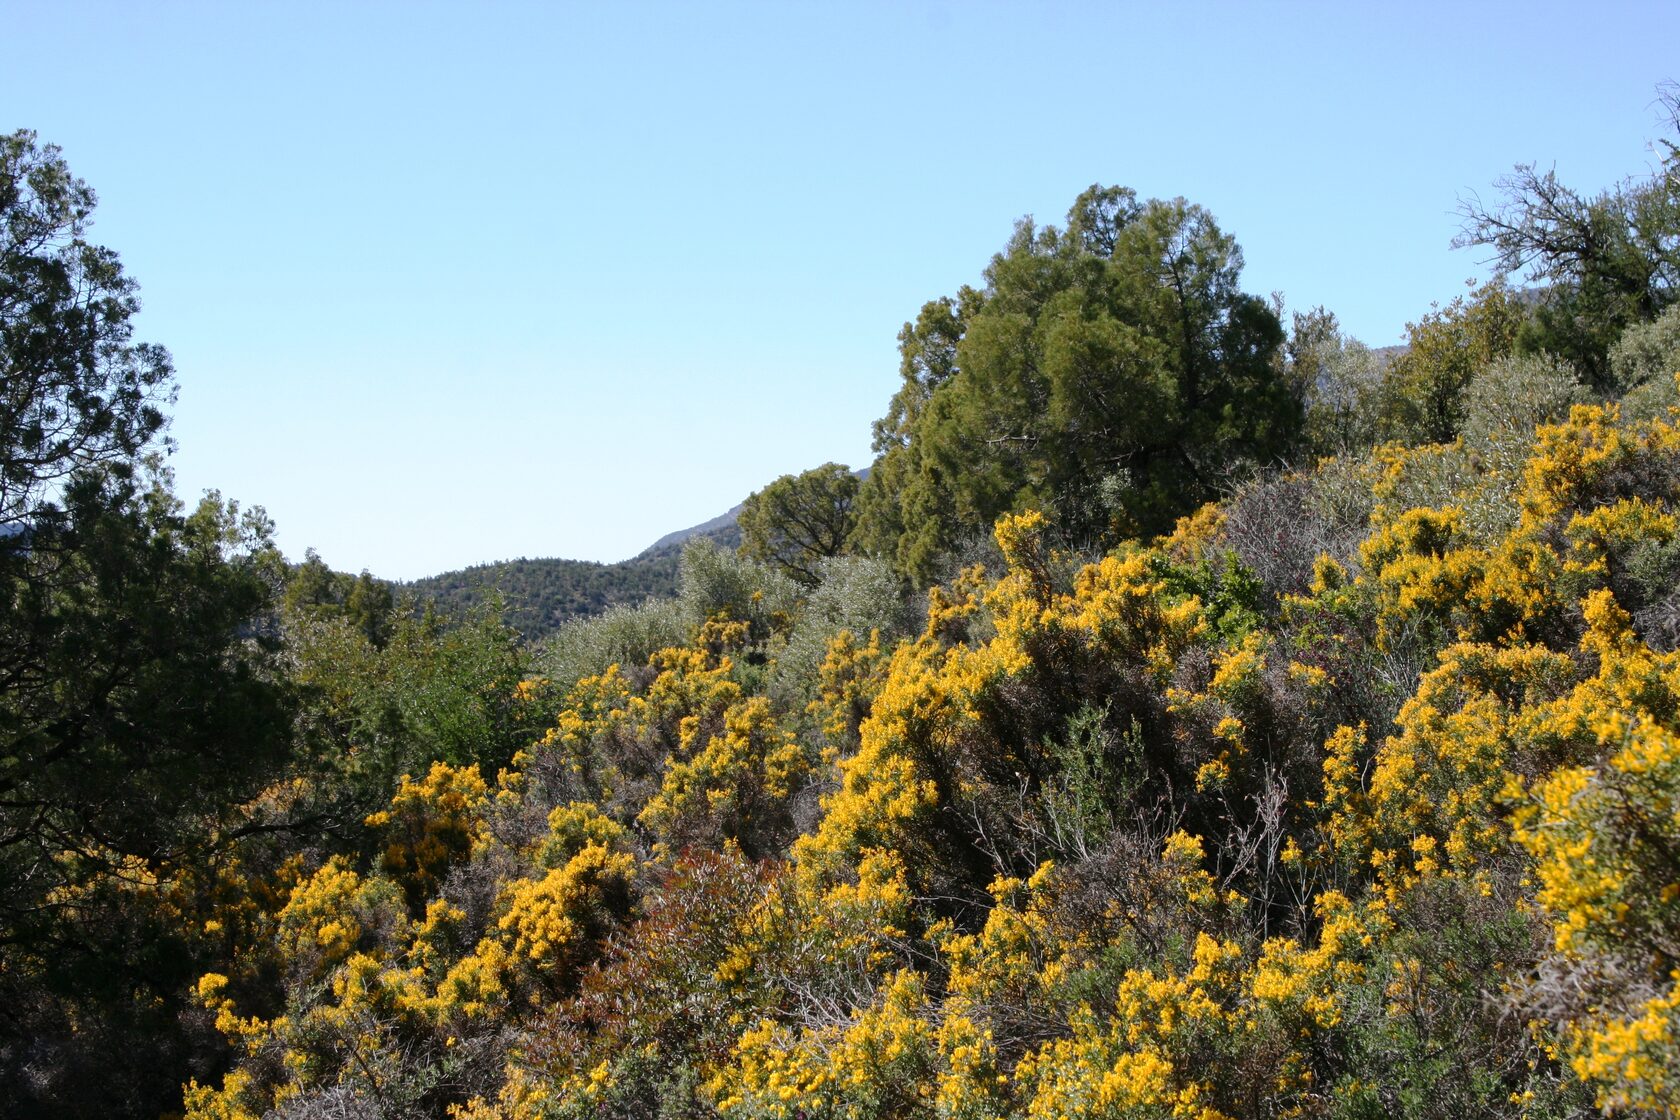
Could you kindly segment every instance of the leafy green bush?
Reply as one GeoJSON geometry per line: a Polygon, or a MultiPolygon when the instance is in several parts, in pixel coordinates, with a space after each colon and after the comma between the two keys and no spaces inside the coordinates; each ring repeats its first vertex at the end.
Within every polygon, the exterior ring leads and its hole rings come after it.
{"type": "Polygon", "coordinates": [[[1622,394],[1624,416],[1645,419],[1663,415],[1667,408],[1680,404],[1680,394],[1676,388],[1676,377],[1680,377],[1680,305],[1675,305],[1655,320],[1630,327],[1610,351],[1610,360],[1616,391],[1622,394]]]}
{"type": "Polygon", "coordinates": [[[546,642],[538,661],[542,673],[563,690],[584,678],[600,674],[612,665],[641,666],[659,649],[686,644],[693,632],[694,622],[687,604],[677,599],[651,599],[638,606],[618,606],[592,617],[574,620],[561,626],[546,642]]]}
{"type": "Polygon", "coordinates": [[[797,714],[815,697],[820,669],[834,637],[844,629],[866,641],[872,631],[879,631],[883,643],[890,643],[910,632],[915,623],[914,613],[905,597],[901,581],[886,561],[861,557],[832,558],[819,565],[820,581],[812,590],[784,644],[776,650],[774,669],[768,683],[770,696],[781,710],[797,714]]]}

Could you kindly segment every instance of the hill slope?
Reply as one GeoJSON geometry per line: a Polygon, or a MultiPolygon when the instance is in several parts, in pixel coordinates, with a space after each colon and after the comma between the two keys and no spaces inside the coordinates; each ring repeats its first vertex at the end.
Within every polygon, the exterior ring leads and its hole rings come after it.
{"type": "Polygon", "coordinates": [[[611,564],[554,558],[518,559],[483,564],[420,579],[401,585],[448,615],[463,615],[498,591],[503,599],[508,623],[530,642],[542,639],[571,619],[599,614],[612,606],[677,595],[680,554],[686,541],[703,535],[732,550],[741,540],[736,523],[739,505],[726,513],[689,528],[667,534],[637,556],[611,564]]]}

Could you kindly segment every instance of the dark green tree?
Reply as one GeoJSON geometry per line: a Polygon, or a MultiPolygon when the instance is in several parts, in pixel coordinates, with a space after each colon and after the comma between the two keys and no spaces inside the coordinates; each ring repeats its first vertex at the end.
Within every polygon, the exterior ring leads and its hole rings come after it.
{"type": "Polygon", "coordinates": [[[905,324],[899,334],[901,386],[890,401],[887,415],[874,423],[872,448],[877,457],[858,497],[858,522],[853,532],[853,545],[861,552],[895,558],[913,520],[928,515],[926,508],[930,503],[938,507],[932,515],[944,522],[954,517],[938,490],[911,485],[920,468],[920,446],[912,447],[912,437],[934,393],[958,373],[958,348],[967,323],[983,301],[982,293],[965,285],[955,299],[944,297],[925,303],[915,322],[905,324]]]}
{"type": "MultiPolygon", "coordinates": [[[[1608,351],[1629,325],[1652,320],[1680,297],[1680,148],[1665,140],[1663,166],[1648,180],[1630,180],[1591,197],[1560,183],[1552,170],[1541,173],[1535,164],[1520,165],[1497,184],[1502,199],[1490,206],[1475,196],[1461,204],[1462,230],[1454,245],[1492,248],[1497,265],[1505,274],[1520,274],[1545,289],[1521,341],[1525,350],[1547,350],[1574,363],[1590,385],[1604,392],[1625,389],[1614,384],[1608,351]]],[[[1676,132],[1680,134],[1680,88],[1665,88],[1661,101],[1676,132]]]]}
{"type": "Polygon", "coordinates": [[[860,484],[857,476],[841,464],[829,463],[797,475],[784,475],[744,500],[738,519],[742,537],[740,551],[749,558],[773,565],[809,588],[821,582],[820,561],[844,553],[857,519],[855,507],[860,484]]]}
{"type": "Polygon", "coordinates": [[[140,451],[155,441],[167,422],[162,409],[173,397],[173,368],[162,347],[132,342],[131,318],[139,308],[135,283],[123,273],[117,254],[83,239],[96,200],[93,190],[71,174],[56,146],[38,144],[34,133],[26,130],[0,137],[0,531],[19,532],[48,514],[45,504],[75,471],[99,464],[126,474],[140,451]]]}
{"type": "Polygon", "coordinates": [[[291,708],[263,622],[279,566],[261,518],[242,518],[214,498],[187,516],[165,489],[98,470],[72,475],[55,515],[33,525],[26,544],[0,555],[0,1005],[0,1082],[23,1094],[4,1110],[10,1115],[154,1115],[168,1106],[185,1069],[178,1017],[197,966],[189,933],[171,919],[166,886],[186,868],[204,867],[243,825],[235,807],[265,786],[287,754],[291,708]]]}
{"type": "MultiPolygon", "coordinates": [[[[286,609],[284,627],[292,682],[298,690],[297,767],[313,774],[317,801],[311,810],[324,821],[353,823],[388,800],[402,774],[423,775],[435,760],[460,765],[476,763],[491,775],[541,732],[542,713],[520,697],[528,660],[516,634],[502,622],[499,600],[472,609],[464,619],[446,619],[430,608],[415,616],[408,604],[394,613],[382,641],[372,641],[363,617],[350,604],[333,610],[302,602],[286,609]]],[[[353,591],[361,582],[342,577],[353,591]]]]}
{"type": "Polygon", "coordinates": [[[1498,359],[1514,351],[1527,316],[1523,305],[1498,279],[1426,315],[1407,327],[1408,347],[1393,360],[1384,374],[1382,434],[1412,444],[1452,441],[1464,419],[1463,395],[1474,378],[1498,359]]]}
{"type": "Polygon", "coordinates": [[[184,868],[205,866],[242,825],[233,808],[262,789],[284,760],[290,741],[290,692],[280,680],[270,607],[281,569],[266,519],[210,496],[190,515],[169,492],[167,474],[146,453],[160,446],[173,375],[166,351],[132,341],[130,321],[139,302],[114,253],[83,240],[95,195],[69,172],[57,150],[20,131],[0,139],[0,1008],[0,1112],[9,1115],[157,1115],[175,1103],[190,1049],[179,1026],[187,988],[201,963],[168,897],[184,868]]]}
{"type": "Polygon", "coordinates": [[[1125,535],[1159,532],[1244,470],[1286,453],[1300,428],[1301,402],[1279,375],[1276,354],[1284,333],[1271,306],[1240,290],[1241,252],[1206,211],[1180,200],[1139,202],[1129,189],[1093,186],[1075,201],[1065,231],[1024,220],[985,272],[986,287],[929,304],[900,337],[904,383],[876,430],[877,462],[860,498],[862,523],[855,539],[866,549],[890,555],[905,573],[926,580],[964,535],[985,530],[998,515],[1013,508],[1046,507],[1076,544],[1103,544],[1125,535]]]}
{"type": "Polygon", "coordinates": [[[287,578],[283,601],[287,614],[314,613],[336,615],[346,618],[376,646],[383,645],[390,635],[396,603],[390,584],[376,578],[364,569],[357,577],[331,569],[313,549],[307,549],[304,561],[292,568],[287,578]]]}

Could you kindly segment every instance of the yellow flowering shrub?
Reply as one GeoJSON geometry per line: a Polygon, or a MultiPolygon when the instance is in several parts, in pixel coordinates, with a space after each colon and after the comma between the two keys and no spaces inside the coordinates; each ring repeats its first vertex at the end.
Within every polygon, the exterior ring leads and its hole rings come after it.
{"type": "Polygon", "coordinates": [[[394,883],[382,878],[363,879],[343,859],[335,857],[298,885],[278,917],[278,947],[281,958],[297,974],[306,978],[321,978],[332,972],[355,952],[388,941],[406,922],[401,896],[394,883]]]}
{"type": "Polygon", "coordinates": [[[737,842],[752,856],[774,851],[792,830],[790,802],[810,773],[810,762],[792,733],[778,726],[766,698],[758,695],[731,706],[724,715],[723,728],[689,757],[668,760],[660,791],[648,800],[637,819],[661,839],[661,851],[693,844],[715,846],[725,840],[737,842]]]}
{"type": "Polygon", "coordinates": [[[428,897],[450,865],[468,855],[482,827],[481,811],[489,792],[475,765],[455,767],[441,761],[434,763],[426,777],[418,781],[404,774],[388,809],[368,816],[365,824],[380,831],[386,839],[381,861],[384,872],[404,886],[412,900],[428,897]]]}
{"type": "Polygon", "coordinates": [[[1575,666],[1568,657],[1532,645],[1507,649],[1461,643],[1441,652],[1439,666],[1425,675],[1397,718],[1398,734],[1385,738],[1365,771],[1354,758],[1362,737],[1345,728],[1327,746],[1324,803],[1329,812],[1328,834],[1344,858],[1367,867],[1393,891],[1402,891],[1418,877],[1473,875],[1484,861],[1509,844],[1502,799],[1514,744],[1527,738],[1530,706],[1545,704],[1571,685],[1575,666]]]}
{"type": "Polygon", "coordinates": [[[911,935],[912,897],[903,860],[897,853],[875,849],[863,852],[854,872],[832,881],[809,875],[794,875],[778,881],[777,889],[763,893],[731,933],[731,943],[715,970],[715,978],[727,984],[765,982],[769,978],[814,992],[827,991],[842,993],[871,990],[900,962],[902,948],[911,935]]]}
{"type": "Polygon", "coordinates": [[[631,886],[637,873],[634,856],[590,843],[563,866],[552,869],[539,879],[516,879],[503,888],[496,928],[510,960],[545,991],[555,994],[570,985],[593,947],[613,921],[627,911],[631,886]]]}
{"type": "Polygon", "coordinates": [[[1053,875],[1054,865],[1047,863],[1027,882],[1007,876],[994,880],[989,889],[994,901],[978,933],[947,933],[936,942],[948,970],[946,1010],[983,1020],[1005,1019],[1015,1014],[1029,1015],[1044,1008],[1043,977],[1050,962],[1046,956],[1057,948],[1045,887],[1053,875]]]}
{"type": "Polygon", "coordinates": [[[1574,572],[1608,575],[1613,560],[1619,560],[1631,544],[1649,542],[1668,542],[1675,539],[1680,524],[1663,502],[1654,502],[1641,497],[1632,497],[1572,515],[1564,533],[1571,546],[1565,568],[1574,572]]]}
{"type": "Polygon", "coordinates": [[[1364,968],[1348,952],[1366,932],[1351,901],[1337,890],[1325,891],[1314,900],[1320,923],[1316,945],[1308,949],[1293,938],[1272,938],[1265,943],[1246,982],[1254,1001],[1271,1013],[1269,1018],[1287,1028],[1333,1028],[1343,1019],[1345,988],[1364,979],[1364,968]]]}
{"type": "Polygon", "coordinates": [[[629,842],[629,833],[622,825],[603,814],[593,802],[574,801],[552,809],[547,818],[548,832],[537,848],[535,862],[538,867],[549,870],[563,866],[587,847],[594,846],[610,849],[625,849],[629,842]]]}
{"type": "Polygon", "coordinates": [[[937,786],[912,755],[918,740],[938,725],[962,718],[961,710],[940,679],[944,660],[934,642],[926,640],[902,645],[894,654],[887,681],[875,702],[870,718],[863,724],[859,752],[839,764],[841,787],[824,800],[825,814],[816,832],[798,838],[793,849],[796,862],[817,873],[838,875],[869,846],[904,846],[906,832],[933,811],[938,799],[937,786]]]}
{"type": "Polygon", "coordinates": [[[843,1023],[793,1030],[766,1019],[742,1033],[730,1063],[707,1086],[721,1115],[756,1120],[796,1120],[815,1115],[871,1120],[934,1114],[940,1038],[927,1017],[922,977],[913,970],[903,970],[887,981],[876,1004],[853,1012],[843,1023]]]}
{"type": "Polygon", "coordinates": [[[612,723],[613,718],[629,701],[633,692],[620,667],[615,665],[599,675],[582,678],[570,689],[554,725],[546,730],[536,749],[557,753],[569,762],[574,772],[583,773],[590,764],[589,751],[594,736],[612,723]]]}
{"type": "Polygon", "coordinates": [[[1539,427],[1517,500],[1525,527],[1533,528],[1555,521],[1567,513],[1584,512],[1612,503],[1619,496],[1615,490],[1643,478],[1662,477],[1653,467],[1680,453],[1680,427],[1663,418],[1625,425],[1616,404],[1575,406],[1566,421],[1539,427]]]}
{"type": "MultiPolygon", "coordinates": [[[[825,799],[822,822],[793,845],[794,860],[811,873],[836,874],[868,847],[891,847],[905,852],[913,874],[925,881],[951,876],[977,888],[987,881],[949,830],[955,818],[972,817],[985,830],[998,809],[999,790],[1055,774],[1056,760],[1045,755],[1044,738],[1067,736],[1067,713],[1045,704],[1049,696],[1063,703],[1068,689],[1114,687],[1139,678],[1164,686],[1182,654],[1210,636],[1198,598],[1173,593],[1159,571],[1160,555],[1139,549],[1086,566],[1060,591],[1051,574],[1058,562],[1044,549],[1042,516],[1031,513],[1000,519],[996,532],[1011,568],[987,587],[967,576],[951,594],[934,589],[925,633],[895,650],[861,731],[859,750],[838,763],[839,788],[825,799]],[[961,635],[986,633],[972,623],[982,617],[992,625],[983,640],[957,641],[961,635]]],[[[995,829],[1005,834],[1015,825],[999,819],[995,829]]]]}
{"type": "Polygon", "coordinates": [[[1468,624],[1461,612],[1473,586],[1481,581],[1487,559],[1486,550],[1466,544],[1463,531],[1464,511],[1451,507],[1444,509],[1413,509],[1403,512],[1371,535],[1360,549],[1361,563],[1378,598],[1378,644],[1388,644],[1407,623],[1420,619],[1433,621],[1450,632],[1468,624]]]}
{"type": "Polygon", "coordinates": [[[1226,517],[1224,510],[1216,503],[1209,502],[1176,521],[1173,532],[1157,540],[1156,545],[1176,563],[1193,564],[1203,559],[1218,545],[1225,527],[1226,517]]]}
{"type": "Polygon", "coordinates": [[[883,649],[879,631],[872,631],[867,642],[862,642],[849,630],[841,630],[831,641],[818,672],[819,694],[811,706],[811,714],[817,718],[824,733],[835,747],[828,761],[857,749],[859,731],[885,681],[890,657],[883,649]]]}
{"type": "Polygon", "coordinates": [[[1122,979],[1110,1014],[1099,1017],[1092,1007],[1074,1014],[1069,1037],[1049,1042],[1021,1062],[1015,1074],[1025,1098],[1027,1118],[1099,1117],[1222,1120],[1227,1114],[1215,1107],[1217,1092],[1212,1080],[1212,1045],[1232,1027],[1240,994],[1241,952],[1237,946],[1202,934],[1194,944],[1190,969],[1180,973],[1145,968],[1129,970],[1122,979]]]}
{"type": "Polygon", "coordinates": [[[1522,803],[1516,837],[1534,858],[1538,902],[1552,919],[1555,952],[1567,963],[1585,1003],[1567,1002],[1561,1035],[1575,1073],[1594,1088],[1600,1108],[1670,1110],[1680,1105],[1680,1085],[1673,1076],[1680,1051],[1680,871],[1673,854],[1680,849],[1680,654],[1655,655],[1638,640],[1607,590],[1590,596],[1586,611],[1590,627],[1583,644],[1600,658],[1599,673],[1556,709],[1554,721],[1561,736],[1587,735],[1596,749],[1590,763],[1560,766],[1533,783],[1522,803]]]}

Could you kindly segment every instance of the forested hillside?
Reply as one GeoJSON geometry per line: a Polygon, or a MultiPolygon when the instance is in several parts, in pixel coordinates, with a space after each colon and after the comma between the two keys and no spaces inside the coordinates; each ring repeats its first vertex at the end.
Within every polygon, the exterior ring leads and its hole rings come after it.
{"type": "Polygon", "coordinates": [[[700,535],[726,548],[735,548],[741,539],[732,512],[692,529],[673,532],[633,558],[609,564],[552,558],[511,560],[485,564],[408,582],[399,589],[413,594],[420,603],[431,603],[450,618],[463,618],[499,598],[506,623],[528,641],[541,641],[569,621],[596,615],[616,605],[638,605],[650,598],[669,599],[678,593],[678,568],[683,543],[700,535]]]}
{"type": "MultiPolygon", "coordinates": [[[[874,430],[876,461],[865,478],[833,463],[769,482],[741,505],[738,548],[701,534],[622,578],[676,569],[675,595],[647,600],[596,571],[548,570],[523,617],[476,609],[409,612],[382,582],[280,557],[267,518],[212,495],[189,513],[156,458],[174,377],[166,352],[131,339],[135,291],[113,254],[84,241],[93,195],[33,133],[0,141],[0,441],[0,1027],[0,1115],[17,1116],[711,1120],[1351,1120],[1674,1116],[1680,1105],[1680,152],[1665,140],[1654,175],[1595,194],[1519,173],[1494,207],[1466,206],[1462,239],[1497,254],[1503,274],[1416,315],[1403,350],[1377,353],[1344,333],[1330,309],[1294,312],[1244,290],[1242,250],[1202,207],[1097,184],[1078,196],[1061,226],[1021,221],[973,284],[926,303],[900,333],[901,383],[874,430]],[[575,605],[607,607],[526,642],[575,605]]],[[[434,593],[447,603],[540,569],[489,565],[434,593]]]]}

